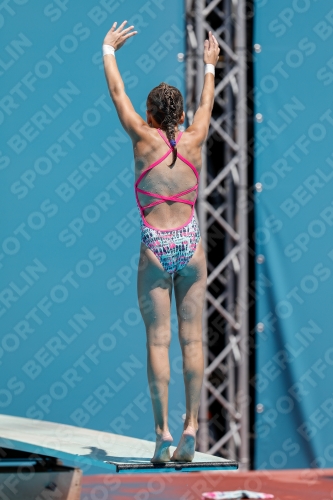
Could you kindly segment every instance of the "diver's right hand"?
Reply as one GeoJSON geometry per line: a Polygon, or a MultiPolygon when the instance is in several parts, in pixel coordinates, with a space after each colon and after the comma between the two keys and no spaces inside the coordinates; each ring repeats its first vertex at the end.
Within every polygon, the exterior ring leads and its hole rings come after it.
{"type": "Polygon", "coordinates": [[[208,39],[205,40],[204,45],[204,63],[207,64],[213,64],[215,67],[216,65],[219,57],[220,49],[217,41],[211,31],[209,31],[208,39]]]}

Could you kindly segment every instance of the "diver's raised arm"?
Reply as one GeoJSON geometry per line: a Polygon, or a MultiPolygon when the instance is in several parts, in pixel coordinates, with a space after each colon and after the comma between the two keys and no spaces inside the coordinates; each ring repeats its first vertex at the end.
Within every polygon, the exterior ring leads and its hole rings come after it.
{"type": "Polygon", "coordinates": [[[210,70],[215,69],[219,56],[220,50],[216,39],[213,34],[209,30],[208,40],[206,39],[204,43],[204,61],[205,65],[212,65],[214,68],[208,68],[204,78],[204,83],[199,106],[194,116],[193,122],[187,131],[192,133],[200,145],[206,140],[208,133],[211,115],[214,103],[214,97],[215,83],[214,74],[210,70]]]}
{"type": "Polygon", "coordinates": [[[130,136],[134,143],[141,137],[142,128],[148,126],[141,116],[135,110],[130,99],[126,93],[124,83],[118,68],[114,53],[119,50],[129,38],[137,34],[137,32],[133,30],[134,26],[125,28],[127,21],[125,21],[116,29],[117,22],[115,22],[104,38],[103,45],[103,59],[105,75],[111,97],[122,125],[125,130],[130,136]]]}

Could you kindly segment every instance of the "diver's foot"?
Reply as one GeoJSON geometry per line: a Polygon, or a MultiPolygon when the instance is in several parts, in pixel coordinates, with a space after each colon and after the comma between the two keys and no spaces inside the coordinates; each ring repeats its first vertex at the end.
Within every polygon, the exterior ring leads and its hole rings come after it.
{"type": "Polygon", "coordinates": [[[150,461],[153,463],[165,462],[169,462],[170,460],[170,450],[169,448],[173,441],[173,439],[170,433],[171,432],[165,432],[160,435],[157,435],[156,440],[156,445],[154,455],[150,461]]]}
{"type": "Polygon", "coordinates": [[[177,461],[190,462],[194,459],[196,440],[196,435],[197,429],[191,426],[189,426],[184,430],[178,445],[171,458],[172,461],[177,461]]]}

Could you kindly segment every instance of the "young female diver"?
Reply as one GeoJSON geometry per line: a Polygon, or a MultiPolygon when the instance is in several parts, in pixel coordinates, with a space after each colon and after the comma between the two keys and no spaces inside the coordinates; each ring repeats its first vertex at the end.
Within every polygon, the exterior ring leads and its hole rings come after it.
{"type": "Polygon", "coordinates": [[[155,423],[156,447],[152,462],[181,461],[193,461],[198,420],[198,413],[203,376],[202,317],[207,275],[205,257],[194,212],[194,204],[197,197],[199,175],[201,168],[201,148],[207,137],[214,98],[214,73],[220,50],[217,41],[210,31],[204,46],[205,77],[200,103],[192,124],[182,134],[177,127],[185,121],[182,96],[177,88],[163,83],[151,90],[147,99],[146,122],[135,111],[125,89],[114,55],[128,39],[136,34],[132,26],[125,28],[126,20],[118,28],[115,22],[103,41],[103,58],[106,78],[111,96],[122,125],[132,140],[135,162],[135,192],[137,204],[141,215],[141,243],[137,285],[139,305],[146,329],[147,341],[147,370],[155,423]],[[171,458],[169,448],[173,440],[168,427],[168,386],[170,375],[168,351],[170,340],[170,313],[172,289],[174,287],[179,329],[179,339],[182,352],[186,402],[186,415],[183,432],[179,443],[171,458]]]}

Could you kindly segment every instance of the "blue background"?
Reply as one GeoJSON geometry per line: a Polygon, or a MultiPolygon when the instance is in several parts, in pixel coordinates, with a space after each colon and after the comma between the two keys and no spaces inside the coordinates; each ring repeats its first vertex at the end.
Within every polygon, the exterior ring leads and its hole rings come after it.
{"type": "Polygon", "coordinates": [[[261,52],[255,53],[255,113],[262,113],[262,121],[256,121],[254,153],[255,167],[255,183],[261,183],[263,189],[255,192],[255,228],[256,256],[263,256],[256,265],[256,376],[250,381],[256,387],[256,422],[255,467],[259,469],[318,467],[333,467],[333,448],[330,437],[333,431],[333,404],[331,383],[333,371],[332,331],[333,227],[332,209],[333,161],[332,151],[333,113],[332,87],[333,81],[332,49],[333,37],[333,10],[329,3],[312,0],[275,2],[262,0],[256,2],[253,44],[261,44],[261,52]]]}

